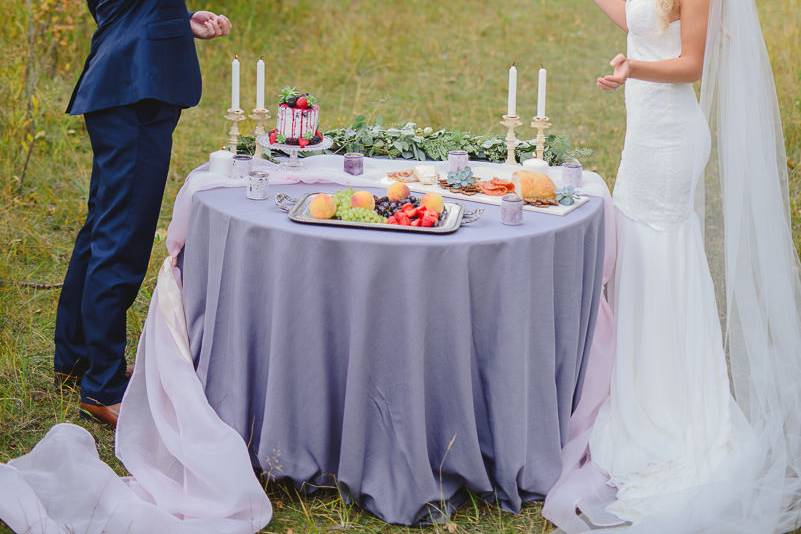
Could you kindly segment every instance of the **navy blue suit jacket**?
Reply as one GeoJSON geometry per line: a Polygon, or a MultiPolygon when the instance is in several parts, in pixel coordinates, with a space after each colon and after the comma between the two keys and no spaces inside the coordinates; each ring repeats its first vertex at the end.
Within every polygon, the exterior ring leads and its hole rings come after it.
{"type": "Polygon", "coordinates": [[[68,114],[78,115],[107,108],[131,104],[146,99],[154,99],[183,108],[192,107],[198,103],[201,93],[201,75],[193,37],[189,22],[190,15],[183,0],[88,0],[89,9],[98,25],[92,39],[90,52],[67,109],[68,114]]]}

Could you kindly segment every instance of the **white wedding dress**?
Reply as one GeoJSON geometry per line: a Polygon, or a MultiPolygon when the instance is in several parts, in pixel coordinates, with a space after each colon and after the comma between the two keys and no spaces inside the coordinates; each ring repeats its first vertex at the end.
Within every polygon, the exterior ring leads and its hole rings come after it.
{"type": "MultiPolygon", "coordinates": [[[[691,84],[670,84],[628,79],[626,86],[627,133],[613,198],[617,208],[618,256],[610,300],[616,316],[617,353],[611,381],[610,397],[600,410],[589,443],[591,460],[610,477],[610,483],[617,488],[617,499],[607,510],[630,522],[654,512],[655,497],[681,492],[706,483],[717,466],[733,451],[737,434],[749,429],[731,393],[714,287],[704,249],[702,226],[694,208],[695,190],[709,159],[711,143],[709,127],[691,84]]],[[[680,20],[666,27],[655,0],[628,0],[626,4],[628,28],[628,58],[651,61],[675,59],[682,53],[680,20]]]]}

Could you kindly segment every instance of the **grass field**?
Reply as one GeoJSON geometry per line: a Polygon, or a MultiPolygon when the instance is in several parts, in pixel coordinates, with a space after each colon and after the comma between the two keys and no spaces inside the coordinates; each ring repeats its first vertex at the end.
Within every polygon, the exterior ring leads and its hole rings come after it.
{"type": "MultiPolygon", "coordinates": [[[[568,135],[574,143],[595,149],[595,156],[584,164],[613,181],[625,129],[622,94],[601,94],[594,86],[595,77],[605,71],[608,59],[625,48],[625,39],[588,0],[427,1],[421,0],[327,0],[261,1],[232,0],[215,2],[189,1],[191,8],[224,11],[235,24],[230,38],[197,44],[205,79],[201,105],[185,112],[176,133],[169,180],[159,227],[165,230],[175,194],[186,174],[225,141],[224,108],[229,95],[229,60],[237,52],[243,63],[243,104],[252,107],[256,59],[263,54],[268,64],[268,98],[288,84],[313,92],[321,98],[323,127],[347,126],[358,113],[391,124],[412,121],[422,126],[447,127],[479,133],[502,133],[498,121],[505,108],[507,67],[515,61],[520,71],[518,112],[528,117],[534,113],[537,67],[549,67],[549,110],[555,133],[568,135]]],[[[81,0],[5,0],[6,21],[0,30],[2,61],[0,80],[0,282],[0,462],[27,452],[55,422],[77,421],[77,394],[56,394],[51,386],[54,319],[58,290],[47,285],[61,283],[74,239],[85,214],[91,155],[82,119],[66,116],[63,112],[87,50],[93,24],[81,0]]],[[[791,204],[796,245],[801,248],[801,172],[793,163],[801,161],[801,2],[797,0],[759,0],[762,22],[773,62],[791,167],[791,204]]],[[[276,510],[268,532],[407,532],[419,530],[392,527],[342,502],[332,491],[316,498],[299,498],[292,488],[278,485],[267,488],[276,510]]],[[[433,532],[540,532],[543,525],[538,505],[528,505],[518,517],[503,513],[497,507],[476,503],[460,508],[450,524],[424,529],[433,532]]],[[[132,355],[154,284],[156,269],[166,250],[157,237],[148,277],[129,317],[129,351],[132,355]]],[[[90,424],[104,459],[123,472],[113,456],[113,433],[90,424]]]]}

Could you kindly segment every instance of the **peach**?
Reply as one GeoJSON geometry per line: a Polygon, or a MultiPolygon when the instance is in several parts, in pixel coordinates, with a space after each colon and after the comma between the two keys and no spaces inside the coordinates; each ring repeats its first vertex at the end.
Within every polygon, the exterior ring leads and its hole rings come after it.
{"type": "Polygon", "coordinates": [[[320,219],[331,219],[335,215],[337,208],[336,203],[330,195],[322,193],[314,195],[314,196],[309,203],[309,213],[313,218],[320,219]]]}
{"type": "Polygon", "coordinates": [[[410,190],[408,186],[404,183],[400,182],[396,182],[389,187],[387,191],[387,196],[390,201],[399,201],[408,198],[410,194],[410,190]]]}
{"type": "Polygon", "coordinates": [[[375,210],[375,201],[374,197],[371,192],[365,191],[357,191],[352,195],[351,202],[351,207],[359,207],[366,208],[370,210],[375,210]]]}
{"type": "Polygon", "coordinates": [[[425,194],[422,198],[421,205],[440,214],[444,211],[444,201],[443,196],[437,193],[431,192],[425,194]]]}

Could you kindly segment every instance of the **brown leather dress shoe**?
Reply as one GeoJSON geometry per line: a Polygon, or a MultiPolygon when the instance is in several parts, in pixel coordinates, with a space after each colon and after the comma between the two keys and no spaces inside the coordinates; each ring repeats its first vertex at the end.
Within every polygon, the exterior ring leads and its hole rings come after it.
{"type": "Polygon", "coordinates": [[[104,424],[108,425],[112,428],[116,428],[121,404],[120,403],[108,406],[101,406],[93,404],[81,402],[80,405],[80,417],[86,419],[93,419],[104,424]]]}

